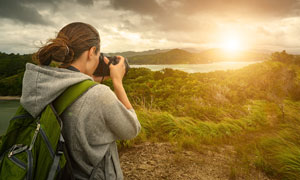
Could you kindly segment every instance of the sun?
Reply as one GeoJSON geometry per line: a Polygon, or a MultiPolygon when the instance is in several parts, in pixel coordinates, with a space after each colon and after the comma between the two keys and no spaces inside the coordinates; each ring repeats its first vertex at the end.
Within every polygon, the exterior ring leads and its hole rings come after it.
{"type": "Polygon", "coordinates": [[[227,51],[235,51],[239,50],[240,44],[238,40],[236,39],[231,39],[227,40],[227,41],[223,43],[223,49],[227,51]]]}
{"type": "Polygon", "coordinates": [[[224,41],[221,46],[222,49],[228,52],[236,52],[241,50],[242,49],[241,40],[240,42],[239,38],[235,37],[228,37],[224,39],[224,41]]]}
{"type": "Polygon", "coordinates": [[[246,49],[245,44],[245,38],[244,34],[236,30],[230,29],[226,30],[228,31],[225,30],[219,34],[218,47],[225,52],[232,55],[237,54],[238,54],[246,49]]]}

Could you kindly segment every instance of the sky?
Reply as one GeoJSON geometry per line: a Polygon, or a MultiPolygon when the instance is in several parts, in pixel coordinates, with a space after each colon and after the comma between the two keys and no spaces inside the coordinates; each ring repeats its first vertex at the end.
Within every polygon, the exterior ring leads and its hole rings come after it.
{"type": "Polygon", "coordinates": [[[33,53],[49,39],[54,38],[60,29],[71,22],[83,22],[88,23],[95,27],[99,32],[101,40],[101,52],[109,52],[140,51],[155,49],[188,48],[203,49],[215,48],[248,49],[278,51],[287,50],[287,52],[300,54],[300,0],[0,0],[0,51],[10,53],[33,53]]]}

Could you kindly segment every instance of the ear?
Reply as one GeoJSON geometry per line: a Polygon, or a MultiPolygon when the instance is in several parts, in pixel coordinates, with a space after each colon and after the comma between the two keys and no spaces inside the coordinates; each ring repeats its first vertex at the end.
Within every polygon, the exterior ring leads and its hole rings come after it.
{"type": "Polygon", "coordinates": [[[96,47],[94,46],[90,48],[88,52],[88,56],[90,60],[91,59],[96,55],[96,47]]]}

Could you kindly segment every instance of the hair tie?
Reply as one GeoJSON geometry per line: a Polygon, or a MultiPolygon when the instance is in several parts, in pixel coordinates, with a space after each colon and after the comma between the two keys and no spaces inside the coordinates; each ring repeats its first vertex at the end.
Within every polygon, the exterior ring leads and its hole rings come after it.
{"type": "Polygon", "coordinates": [[[67,55],[69,54],[69,48],[67,44],[65,45],[67,50],[66,56],[67,55]]]}

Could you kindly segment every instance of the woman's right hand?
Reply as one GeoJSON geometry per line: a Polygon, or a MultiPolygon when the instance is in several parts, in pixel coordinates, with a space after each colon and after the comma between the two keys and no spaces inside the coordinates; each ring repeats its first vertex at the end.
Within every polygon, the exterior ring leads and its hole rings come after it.
{"type": "MultiPolygon", "coordinates": [[[[114,90],[115,93],[117,97],[121,102],[127,109],[131,109],[133,108],[128,98],[122,83],[122,80],[125,74],[125,66],[124,61],[125,61],[124,57],[120,56],[117,56],[118,60],[119,58],[119,63],[115,65],[111,64],[110,63],[109,69],[110,67],[110,76],[113,82],[114,90]]],[[[105,57],[104,56],[104,60],[108,65],[109,60],[105,57]]]]}
{"type": "MultiPolygon", "coordinates": [[[[115,56],[119,59],[119,63],[115,65],[111,64],[110,63],[109,69],[110,67],[110,76],[112,80],[112,81],[121,82],[122,82],[122,80],[125,74],[125,66],[124,61],[125,61],[124,57],[120,56],[115,56]]],[[[104,56],[104,60],[108,65],[109,60],[105,57],[104,56]]]]}

